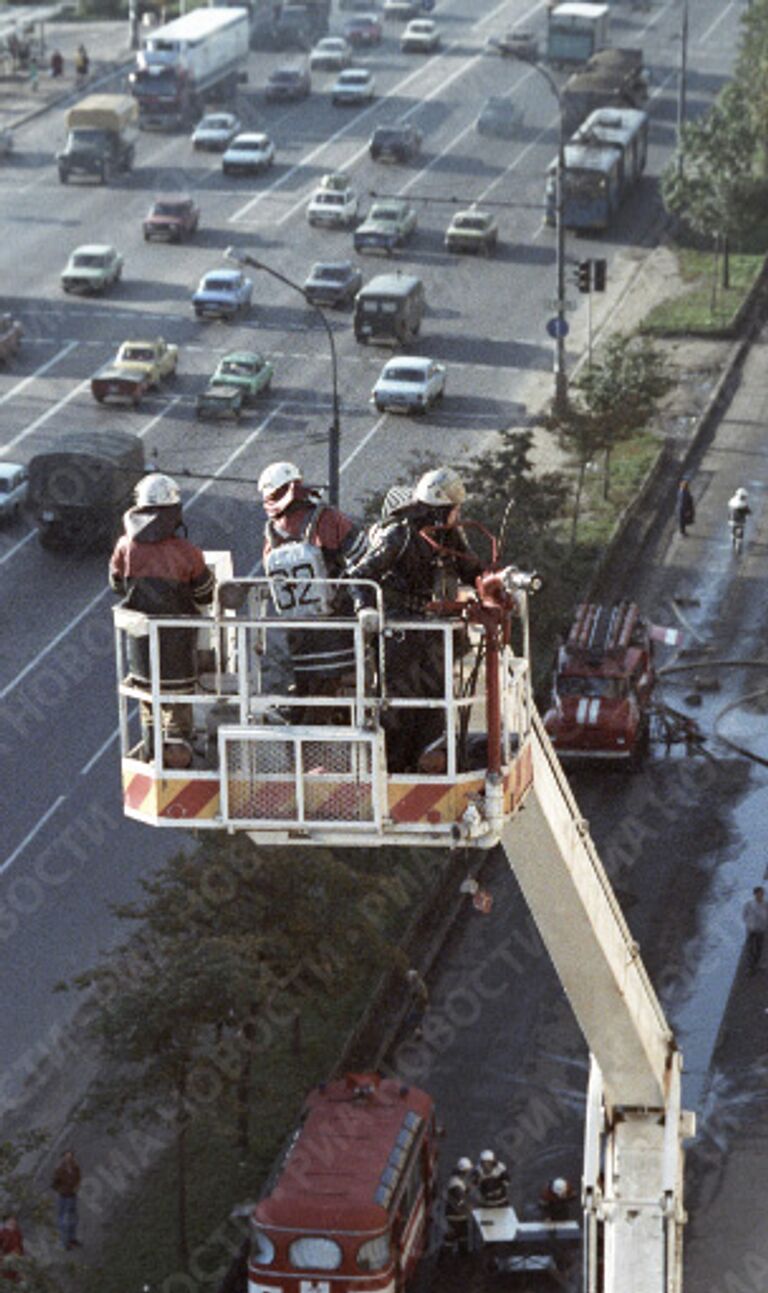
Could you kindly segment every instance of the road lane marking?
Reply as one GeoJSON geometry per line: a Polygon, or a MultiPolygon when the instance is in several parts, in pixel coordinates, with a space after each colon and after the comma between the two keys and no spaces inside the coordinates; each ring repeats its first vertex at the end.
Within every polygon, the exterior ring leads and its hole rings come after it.
{"type": "MultiPolygon", "coordinates": [[[[238,223],[255,207],[278,190],[304,167],[310,164],[330,145],[342,139],[375,111],[392,96],[400,95],[414,80],[422,80],[429,69],[441,63],[454,51],[461,48],[463,42],[457,41],[418,66],[399,81],[381,98],[374,101],[285,172],[273,184],[262,190],[228,219],[229,223],[238,223]]],[[[416,102],[400,119],[406,120],[486,56],[481,50],[461,62],[460,66],[416,102]]],[[[469,29],[480,28],[508,7],[508,0],[503,0],[497,7],[469,29]]],[[[281,225],[307,202],[306,194],[274,224],[281,225]]],[[[354,164],[368,152],[367,144],[357,150],[344,164],[345,168],[354,164]]],[[[533,7],[525,17],[529,17],[545,6],[540,4],[533,7]]]]}
{"type": "Polygon", "coordinates": [[[342,464],[340,468],[340,472],[344,472],[374,435],[380,428],[386,420],[386,413],[379,417],[374,425],[347,457],[342,464]]]}
{"type": "Polygon", "coordinates": [[[80,776],[86,775],[106,751],[119,735],[119,727],[115,727],[111,733],[107,738],[80,770],[80,776]]]}
{"type": "Polygon", "coordinates": [[[61,795],[46,811],[38,820],[34,827],[7,858],[0,865],[0,875],[4,873],[12,864],[16,858],[26,847],[45,824],[65,801],[66,796],[61,795]]]}
{"type": "Polygon", "coordinates": [[[24,440],[52,417],[62,408],[68,404],[78,395],[89,387],[91,378],[80,383],[72,390],[22,431],[0,448],[0,457],[7,456],[8,451],[24,440]]]}
{"type": "Polygon", "coordinates": [[[29,531],[26,535],[10,548],[0,559],[0,566],[8,560],[31,540],[37,533],[36,528],[29,531]]]}
{"type": "Polygon", "coordinates": [[[74,340],[69,342],[55,355],[31,374],[18,383],[9,391],[0,398],[0,405],[4,404],[18,394],[34,381],[43,375],[61,359],[71,352],[80,342],[74,340]]]}

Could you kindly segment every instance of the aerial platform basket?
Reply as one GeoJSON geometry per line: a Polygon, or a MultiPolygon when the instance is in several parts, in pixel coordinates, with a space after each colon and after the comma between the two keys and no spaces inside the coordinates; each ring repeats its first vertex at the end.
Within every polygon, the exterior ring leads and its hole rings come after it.
{"type": "Polygon", "coordinates": [[[496,574],[467,601],[436,604],[424,618],[387,620],[377,586],[369,585],[374,607],[358,616],[312,617],[297,604],[288,621],[277,609],[268,579],[219,579],[212,611],[199,617],[151,617],[117,607],[115,613],[123,798],[126,815],[153,826],[244,831],[258,843],[377,846],[382,844],[492,847],[531,786],[530,705],[525,577],[515,574],[520,587],[496,574]],[[288,634],[311,630],[318,645],[342,632],[355,649],[342,694],[299,695],[292,691],[288,634]],[[169,745],[157,740],[148,752],[139,725],[140,708],[154,733],[162,730],[163,716],[184,714],[194,727],[194,754],[191,767],[170,767],[169,745]],[[390,665],[388,642],[407,639],[415,656],[432,660],[430,695],[407,695],[390,665]],[[388,767],[388,741],[394,724],[439,734],[421,760],[404,771],[388,767]],[[179,632],[195,645],[196,679],[182,690],[161,680],[160,655],[167,680],[168,642],[179,632]],[[145,669],[136,676],[136,643],[141,645],[145,669]],[[525,645],[513,653],[512,637],[525,645]]]}

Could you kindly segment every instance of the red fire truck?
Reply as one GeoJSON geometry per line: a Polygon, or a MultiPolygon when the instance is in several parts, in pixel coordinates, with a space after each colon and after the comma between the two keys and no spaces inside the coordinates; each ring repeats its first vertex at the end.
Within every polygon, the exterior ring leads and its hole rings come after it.
{"type": "Polygon", "coordinates": [[[268,1193],[253,1209],[247,1293],[399,1293],[414,1270],[425,1245],[429,1214],[436,1190],[437,1162],[437,1130],[433,1101],[425,1092],[375,1074],[353,1074],[321,1085],[307,1099],[300,1120],[268,1193]]]}
{"type": "Polygon", "coordinates": [[[636,603],[625,600],[608,607],[590,603],[579,604],[567,638],[557,655],[550,706],[544,720],[546,729],[560,757],[564,759],[600,759],[637,762],[645,751],[648,742],[650,707],[655,681],[653,643],[650,625],[642,618],[636,603]]]}

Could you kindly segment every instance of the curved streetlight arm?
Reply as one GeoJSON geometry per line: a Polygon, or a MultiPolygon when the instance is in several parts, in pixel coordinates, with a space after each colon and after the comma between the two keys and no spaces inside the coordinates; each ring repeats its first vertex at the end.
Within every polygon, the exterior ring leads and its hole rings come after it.
{"type": "Polygon", "coordinates": [[[300,294],[320,319],[328,339],[331,359],[332,387],[332,422],[329,430],[328,457],[329,501],[332,506],[338,507],[340,487],[340,414],[338,388],[338,372],[337,357],[334,333],[322,308],[308,298],[304,288],[280,272],[249,254],[229,246],[223,255],[226,259],[242,266],[248,266],[264,272],[300,294]]]}
{"type": "Polygon", "coordinates": [[[565,290],[565,227],[564,216],[565,194],[565,124],[561,91],[551,72],[539,62],[518,52],[515,57],[543,77],[557,100],[558,108],[558,148],[556,174],[556,303],[557,333],[555,338],[554,375],[555,384],[553,405],[555,413],[562,414],[568,410],[568,390],[565,357],[565,333],[567,329],[565,290]]]}

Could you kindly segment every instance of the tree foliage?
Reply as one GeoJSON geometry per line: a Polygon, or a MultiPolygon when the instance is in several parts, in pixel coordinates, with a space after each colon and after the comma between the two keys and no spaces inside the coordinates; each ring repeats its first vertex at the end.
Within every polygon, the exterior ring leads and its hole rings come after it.
{"type": "Polygon", "coordinates": [[[677,216],[696,234],[706,239],[733,242],[744,236],[753,218],[750,199],[755,186],[754,168],[757,140],[744,85],[737,80],[726,86],[708,112],[700,118],[683,124],[677,150],[663,172],[661,182],[662,197],[667,210],[677,216]]]}
{"type": "Polygon", "coordinates": [[[641,431],[655,412],[658,402],[670,388],[673,380],[662,355],[648,339],[618,334],[611,338],[573,384],[569,406],[565,413],[552,419],[551,424],[559,435],[561,444],[572,457],[577,467],[577,473],[572,524],[572,542],[577,532],[586,468],[600,453],[604,454],[604,493],[609,491],[611,452],[616,445],[641,431]]]}
{"type": "Polygon", "coordinates": [[[254,1057],[263,1046],[265,1013],[280,997],[298,1021],[309,990],[321,983],[329,993],[343,980],[353,957],[357,964],[379,965],[389,951],[376,927],[366,928],[365,937],[350,938],[350,911],[377,883],[324,851],[310,851],[308,856],[255,849],[248,839],[204,843],[193,856],[177,855],[155,876],[142,882],[143,900],[115,909],[120,918],[138,924],[138,932],[113,954],[74,980],[93,999],[90,1031],[107,1063],[106,1074],[93,1088],[86,1111],[91,1115],[110,1115],[116,1123],[159,1124],[166,1131],[157,1148],[174,1141],[177,1155],[178,1260],[183,1270],[188,1262],[186,1144],[191,1120],[199,1116],[220,1120],[234,1116],[239,1145],[246,1148],[254,1057]]]}

